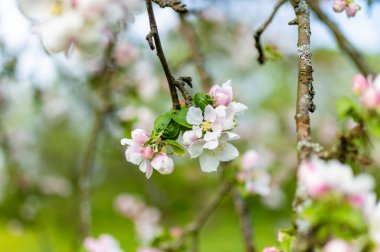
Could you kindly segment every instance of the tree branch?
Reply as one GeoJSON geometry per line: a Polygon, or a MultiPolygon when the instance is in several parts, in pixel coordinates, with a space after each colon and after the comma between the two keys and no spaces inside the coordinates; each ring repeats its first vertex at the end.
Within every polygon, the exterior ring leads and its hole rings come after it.
{"type": "Polygon", "coordinates": [[[156,49],[157,55],[160,61],[162,66],[165,73],[166,78],[168,82],[170,92],[173,105],[173,109],[180,109],[179,101],[178,96],[176,89],[176,81],[172,74],[167,61],[162,47],[160,38],[155,18],[152,4],[152,0],[145,0],[150,24],[150,32],[146,38],[152,50],[156,49]],[[152,42],[154,38],[154,43],[152,42]]]}
{"type": "Polygon", "coordinates": [[[224,198],[232,189],[235,184],[231,181],[226,181],[219,189],[215,196],[209,203],[200,213],[196,219],[186,227],[182,235],[175,241],[171,243],[162,244],[160,249],[164,251],[175,251],[182,247],[186,243],[188,236],[192,236],[197,239],[198,234],[203,227],[206,222],[212,214],[218,207],[221,203],[224,198]]]}
{"type": "Polygon", "coordinates": [[[235,188],[236,189],[232,191],[232,198],[233,198],[236,210],[240,218],[241,232],[242,230],[245,247],[245,251],[248,252],[253,252],[255,251],[252,239],[253,235],[252,220],[250,214],[249,208],[246,201],[241,195],[239,191],[235,188]]]}
{"type": "Polygon", "coordinates": [[[319,5],[319,1],[312,0],[308,0],[310,6],[312,10],[323,23],[330,29],[334,36],[340,48],[348,55],[359,70],[362,74],[366,76],[375,73],[367,63],[361,54],[347,39],[342,33],[335,23],[326,15],[324,13],[321,9],[319,5]]]}
{"type": "Polygon", "coordinates": [[[184,36],[189,46],[192,56],[192,58],[195,64],[203,89],[208,90],[210,89],[212,85],[212,81],[210,76],[206,71],[204,65],[204,56],[201,51],[200,46],[195,30],[191,24],[187,21],[185,15],[181,13],[180,18],[180,28],[181,32],[184,36]]]}
{"type": "Polygon", "coordinates": [[[182,4],[180,0],[154,0],[152,1],[156,3],[162,8],[169,7],[173,9],[175,11],[179,13],[184,13],[188,12],[186,8],[186,4],[182,4]]]}
{"type": "Polygon", "coordinates": [[[283,4],[287,1],[285,0],[279,0],[276,4],[274,8],[274,9],[269,17],[255,33],[254,35],[255,43],[255,47],[257,48],[259,55],[257,61],[258,59],[259,64],[264,64],[266,60],[265,54],[260,40],[261,38],[262,33],[264,32],[272,21],[277,12],[282,5],[283,4]]]}
{"type": "Polygon", "coordinates": [[[313,82],[313,71],[311,58],[312,56],[310,45],[310,37],[311,33],[310,28],[310,10],[306,0],[290,0],[293,6],[296,14],[298,27],[298,78],[297,91],[296,114],[295,119],[296,121],[297,137],[299,149],[299,161],[306,159],[311,153],[311,149],[305,144],[303,144],[311,141],[311,135],[309,111],[313,112],[315,109],[315,105],[313,104],[314,90],[312,80],[313,82]]]}

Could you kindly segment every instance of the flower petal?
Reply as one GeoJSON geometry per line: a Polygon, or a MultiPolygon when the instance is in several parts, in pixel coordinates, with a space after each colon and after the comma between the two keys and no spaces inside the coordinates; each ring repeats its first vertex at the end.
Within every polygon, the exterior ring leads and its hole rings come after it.
{"type": "Polygon", "coordinates": [[[211,150],[213,150],[217,148],[219,144],[218,140],[212,140],[214,141],[210,141],[206,142],[206,145],[205,143],[203,148],[211,150]]]}
{"type": "Polygon", "coordinates": [[[192,144],[189,146],[188,151],[191,157],[191,158],[195,158],[199,156],[203,151],[203,147],[205,143],[205,141],[203,140],[200,140],[196,141],[192,144]]]}
{"type": "Polygon", "coordinates": [[[233,160],[239,156],[239,153],[236,147],[231,144],[230,144],[226,142],[222,142],[224,143],[220,143],[220,147],[217,149],[219,150],[218,155],[219,160],[224,162],[233,160]]]}
{"type": "Polygon", "coordinates": [[[153,172],[153,168],[150,161],[148,160],[144,160],[140,165],[139,167],[140,171],[145,173],[146,174],[146,178],[149,179],[151,176],[153,172]]]}
{"type": "Polygon", "coordinates": [[[217,114],[216,113],[215,109],[210,105],[208,105],[205,107],[204,118],[204,119],[210,122],[214,122],[216,119],[217,114]]]}
{"type": "Polygon", "coordinates": [[[206,141],[210,141],[217,140],[220,136],[221,135],[220,132],[206,132],[206,134],[204,136],[204,140],[206,141]]]}
{"type": "Polygon", "coordinates": [[[191,106],[187,114],[186,119],[189,124],[194,125],[200,125],[203,121],[203,117],[202,112],[200,108],[192,107],[191,106]]]}
{"type": "Polygon", "coordinates": [[[206,151],[199,157],[201,169],[204,172],[216,172],[220,162],[218,158],[210,152],[206,151]]]}

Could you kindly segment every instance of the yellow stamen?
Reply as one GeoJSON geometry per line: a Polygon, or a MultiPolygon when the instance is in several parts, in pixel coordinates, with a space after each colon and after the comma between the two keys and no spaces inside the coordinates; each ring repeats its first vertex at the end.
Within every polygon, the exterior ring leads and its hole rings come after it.
{"type": "Polygon", "coordinates": [[[54,16],[58,16],[62,14],[63,10],[63,5],[61,1],[55,1],[51,7],[51,12],[54,16]]]}

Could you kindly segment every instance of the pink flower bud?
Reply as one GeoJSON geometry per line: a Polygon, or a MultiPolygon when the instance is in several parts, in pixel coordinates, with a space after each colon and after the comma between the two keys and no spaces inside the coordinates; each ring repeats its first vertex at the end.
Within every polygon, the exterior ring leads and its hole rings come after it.
{"type": "Polygon", "coordinates": [[[325,194],[330,191],[330,189],[328,185],[324,183],[314,183],[316,184],[312,184],[308,185],[308,192],[311,197],[315,197],[316,198],[321,197],[325,194]]]}
{"type": "Polygon", "coordinates": [[[179,227],[172,227],[169,231],[172,236],[176,238],[180,237],[183,233],[183,229],[179,227]]]}
{"type": "Polygon", "coordinates": [[[136,143],[142,145],[144,145],[150,138],[148,132],[144,131],[146,130],[138,129],[136,129],[132,131],[132,140],[136,143]]]}
{"type": "Polygon", "coordinates": [[[353,77],[353,81],[352,89],[354,93],[358,95],[362,95],[364,92],[368,87],[369,86],[366,78],[362,75],[358,74],[353,77]]]}
{"type": "Polygon", "coordinates": [[[369,87],[364,93],[361,98],[362,101],[365,107],[366,107],[369,109],[375,109],[380,106],[380,92],[373,87],[369,87]]]}
{"type": "Polygon", "coordinates": [[[217,106],[223,105],[224,106],[228,106],[232,100],[233,98],[233,93],[232,88],[230,85],[230,81],[228,81],[221,87],[218,85],[214,85],[210,90],[209,95],[214,98],[214,101],[217,106]]]}
{"type": "Polygon", "coordinates": [[[186,103],[186,101],[185,100],[181,100],[179,101],[180,105],[185,105],[186,103]]]}
{"type": "Polygon", "coordinates": [[[173,172],[174,168],[174,163],[172,159],[165,153],[160,153],[153,159],[151,163],[154,169],[155,169],[162,174],[169,174],[173,172]]]}
{"type": "Polygon", "coordinates": [[[268,247],[264,248],[265,249],[261,252],[279,252],[279,250],[277,248],[273,247],[268,247]]]}
{"type": "Polygon", "coordinates": [[[346,7],[346,3],[345,0],[335,0],[333,4],[333,10],[338,13],[342,12],[347,6],[346,7]]]}
{"type": "Polygon", "coordinates": [[[137,50],[131,45],[127,43],[122,44],[118,45],[114,51],[114,55],[113,55],[118,65],[126,65],[134,60],[137,56],[137,50]]]}
{"type": "Polygon", "coordinates": [[[142,157],[145,159],[149,159],[153,156],[154,152],[154,150],[153,149],[149,147],[145,147],[142,151],[142,157]]]}
{"type": "Polygon", "coordinates": [[[354,17],[356,13],[359,9],[359,7],[355,2],[351,2],[346,9],[346,13],[348,17],[354,17]]]}
{"type": "Polygon", "coordinates": [[[328,242],[323,249],[323,252],[352,252],[353,250],[351,246],[345,241],[337,239],[336,239],[328,242]]]}

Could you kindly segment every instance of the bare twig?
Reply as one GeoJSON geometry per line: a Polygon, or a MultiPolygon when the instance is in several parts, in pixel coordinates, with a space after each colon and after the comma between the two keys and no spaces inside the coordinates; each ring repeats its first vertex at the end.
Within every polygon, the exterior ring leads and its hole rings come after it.
{"type": "Polygon", "coordinates": [[[272,21],[277,12],[282,5],[283,4],[287,1],[285,0],[279,0],[276,4],[274,8],[274,9],[269,17],[263,24],[255,33],[254,36],[255,42],[255,46],[257,49],[259,54],[258,58],[258,62],[261,64],[264,64],[266,60],[265,54],[260,40],[261,38],[262,33],[263,33],[272,21]]]}
{"type": "Polygon", "coordinates": [[[347,39],[343,34],[338,27],[321,9],[319,5],[319,1],[312,0],[308,0],[310,6],[312,10],[323,23],[330,29],[334,36],[338,44],[343,51],[348,55],[359,70],[363,75],[373,74],[375,72],[371,68],[367,63],[361,54],[347,39]]]}
{"type": "Polygon", "coordinates": [[[180,109],[179,101],[178,96],[176,89],[176,81],[172,74],[164,53],[161,42],[155,18],[152,4],[152,0],[145,0],[150,24],[150,32],[146,38],[152,50],[156,49],[157,55],[160,61],[162,66],[165,73],[166,78],[168,82],[170,92],[173,105],[173,109],[180,109]],[[153,42],[154,39],[154,44],[153,42]]]}
{"type": "Polygon", "coordinates": [[[169,7],[173,9],[175,11],[179,13],[184,13],[188,12],[186,8],[186,4],[182,4],[180,0],[154,0],[152,1],[156,3],[162,8],[169,7]]]}
{"type": "MultiPolygon", "coordinates": [[[[225,196],[229,194],[235,184],[231,181],[226,181],[219,189],[215,196],[209,203],[200,213],[196,219],[186,227],[182,235],[178,239],[171,243],[162,244],[160,249],[164,251],[175,251],[184,246],[189,236],[197,236],[200,231],[203,227],[206,222],[209,218],[215,211],[221,203],[225,196]]],[[[198,239],[197,237],[194,239],[198,239]]]]}
{"type": "Polygon", "coordinates": [[[185,87],[186,85],[190,87],[192,87],[192,78],[190,77],[180,77],[176,82],[176,86],[181,93],[183,97],[185,100],[186,106],[188,107],[192,106],[192,98],[188,91],[187,91],[185,87]]]}
{"type": "Polygon", "coordinates": [[[245,247],[245,251],[248,252],[253,252],[255,251],[252,238],[253,236],[252,220],[250,214],[249,208],[246,201],[241,195],[239,191],[235,188],[236,189],[232,191],[232,195],[234,202],[236,210],[240,218],[240,223],[244,241],[245,247]]]}
{"type": "Polygon", "coordinates": [[[204,65],[204,56],[200,48],[200,44],[197,37],[194,27],[187,21],[185,15],[184,14],[180,15],[180,22],[181,20],[180,27],[181,33],[183,34],[189,46],[191,52],[192,58],[195,64],[203,89],[207,90],[211,88],[212,84],[212,81],[210,76],[205,69],[204,65]]]}

